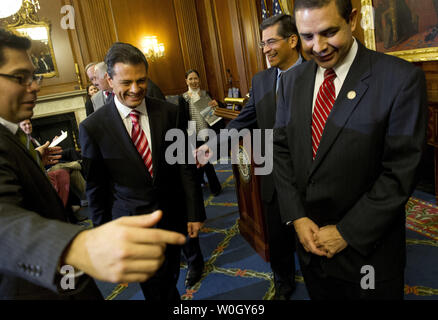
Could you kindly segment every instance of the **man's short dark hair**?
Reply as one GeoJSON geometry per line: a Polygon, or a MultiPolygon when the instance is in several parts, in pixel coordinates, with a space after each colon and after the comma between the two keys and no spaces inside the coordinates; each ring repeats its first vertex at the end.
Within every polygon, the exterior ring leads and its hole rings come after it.
{"type": "Polygon", "coordinates": [[[261,31],[262,31],[270,27],[278,24],[279,26],[278,31],[278,35],[284,38],[288,38],[293,34],[297,35],[298,39],[296,48],[298,52],[300,49],[300,39],[294,18],[292,16],[285,14],[279,14],[281,15],[276,15],[266,19],[261,23],[260,27],[261,31]]]}
{"type": "Polygon", "coordinates": [[[116,42],[112,46],[109,50],[105,58],[105,63],[108,69],[107,71],[110,78],[112,79],[114,75],[114,65],[117,63],[122,63],[132,65],[144,64],[146,68],[146,73],[148,70],[148,64],[147,60],[145,56],[139,49],[128,43],[116,42]]]}
{"type": "Polygon", "coordinates": [[[350,17],[352,10],[352,5],[351,0],[296,0],[294,4],[294,15],[298,10],[305,9],[309,9],[320,8],[324,7],[329,4],[333,1],[335,1],[339,13],[341,17],[343,17],[348,24],[350,21],[350,17]]]}
{"type": "Polygon", "coordinates": [[[6,62],[4,55],[4,48],[9,48],[21,50],[29,50],[31,46],[31,42],[28,38],[16,35],[13,33],[9,31],[2,28],[0,28],[0,67],[4,65],[6,62]]]}

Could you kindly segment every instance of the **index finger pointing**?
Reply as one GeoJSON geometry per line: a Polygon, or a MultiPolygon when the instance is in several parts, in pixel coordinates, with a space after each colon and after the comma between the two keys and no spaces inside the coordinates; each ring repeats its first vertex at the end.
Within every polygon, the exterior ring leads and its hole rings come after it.
{"type": "Polygon", "coordinates": [[[133,232],[130,232],[131,241],[138,243],[164,243],[168,244],[181,245],[185,243],[186,237],[182,234],[176,232],[159,229],[139,228],[133,232]]]}

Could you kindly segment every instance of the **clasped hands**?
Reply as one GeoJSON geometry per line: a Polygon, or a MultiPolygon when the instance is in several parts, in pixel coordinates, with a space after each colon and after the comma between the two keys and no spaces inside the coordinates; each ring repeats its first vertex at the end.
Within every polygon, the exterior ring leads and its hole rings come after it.
{"type": "Polygon", "coordinates": [[[294,226],[300,241],[306,251],[321,256],[326,256],[327,258],[331,258],[336,254],[340,252],[346,248],[348,244],[341,236],[335,225],[330,225],[320,228],[310,219],[306,217],[294,220],[294,226]]]}

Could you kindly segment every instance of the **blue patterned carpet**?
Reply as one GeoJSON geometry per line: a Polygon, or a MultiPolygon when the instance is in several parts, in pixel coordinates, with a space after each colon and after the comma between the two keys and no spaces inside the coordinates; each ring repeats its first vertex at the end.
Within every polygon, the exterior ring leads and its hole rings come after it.
{"type": "MultiPolygon", "coordinates": [[[[200,242],[205,261],[204,273],[201,280],[194,287],[187,289],[183,286],[187,268],[183,258],[178,285],[178,289],[183,300],[270,300],[273,296],[273,283],[269,265],[261,258],[239,234],[237,222],[239,216],[234,181],[230,165],[216,165],[216,170],[223,187],[223,191],[218,197],[213,197],[210,193],[208,187],[204,187],[204,197],[208,218],[200,236],[200,242]]],[[[407,229],[407,256],[408,262],[406,273],[405,299],[411,300],[428,299],[438,299],[438,238],[424,235],[418,230],[407,229]]],[[[110,300],[145,300],[138,284],[120,285],[98,282],[99,287],[106,298],[110,300]]],[[[430,222],[438,230],[438,207],[428,204],[427,209],[414,207],[413,219],[433,216],[432,222],[427,220],[430,228],[430,222]]],[[[308,295],[299,270],[297,276],[297,289],[292,296],[291,300],[309,300],[308,295]]],[[[433,200],[430,195],[419,193],[413,195],[426,200],[433,200]]],[[[85,207],[82,212],[86,214],[85,207]]]]}

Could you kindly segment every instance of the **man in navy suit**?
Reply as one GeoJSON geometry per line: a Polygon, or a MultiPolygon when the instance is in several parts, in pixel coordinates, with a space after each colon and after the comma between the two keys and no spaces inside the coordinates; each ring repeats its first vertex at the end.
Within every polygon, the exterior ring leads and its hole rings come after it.
{"type": "Polygon", "coordinates": [[[357,9],[353,9],[350,0],[296,0],[295,5],[295,16],[304,51],[313,59],[296,68],[294,72],[286,74],[281,81],[278,96],[276,129],[274,133],[274,176],[279,198],[283,223],[294,225],[299,241],[297,249],[304,278],[311,299],[402,299],[404,291],[405,243],[405,205],[415,186],[417,169],[425,146],[427,106],[424,74],[420,69],[401,59],[368,50],[352,36],[357,22],[357,9]]]}
{"type": "MultiPolygon", "coordinates": [[[[143,53],[131,45],[123,43],[115,43],[108,52],[105,59],[108,70],[108,80],[115,97],[80,124],[80,139],[82,147],[84,169],[87,183],[86,192],[94,225],[101,225],[123,216],[131,216],[159,209],[163,211],[163,217],[158,226],[165,229],[188,233],[190,237],[196,237],[205,217],[205,211],[201,189],[196,179],[196,167],[192,165],[168,164],[165,157],[166,148],[172,143],[164,140],[168,130],[179,129],[184,132],[184,117],[177,106],[158,99],[146,97],[148,64],[143,53]]],[[[179,273],[180,246],[168,246],[166,253],[166,261],[156,275],[146,283],[140,284],[147,300],[175,301],[180,299],[176,284],[179,273]]]]}
{"type": "Polygon", "coordinates": [[[64,206],[39,163],[53,163],[54,158],[49,153],[43,152],[41,158],[35,151],[32,144],[27,144],[25,133],[19,127],[19,122],[32,117],[42,77],[35,76],[35,69],[28,52],[31,46],[31,41],[0,28],[0,113],[0,253],[0,300],[25,299],[48,299],[52,300],[71,299],[103,299],[91,276],[100,280],[118,283],[125,282],[145,281],[150,278],[164,261],[164,249],[167,243],[184,243],[185,237],[181,234],[152,228],[161,217],[161,212],[156,212],[150,216],[126,217],[92,230],[85,230],[80,226],[67,223],[69,212],[64,206]],[[62,285],[63,267],[69,265],[68,272],[69,280],[66,287],[62,285]],[[75,271],[73,276],[72,266],[84,272],[75,271]]]}
{"type": "MultiPolygon", "coordinates": [[[[260,27],[262,31],[262,40],[260,46],[272,67],[258,73],[253,77],[249,100],[237,118],[228,123],[227,129],[234,129],[241,130],[245,128],[266,130],[274,128],[276,109],[276,99],[277,87],[279,80],[283,74],[301,64],[303,60],[299,52],[300,48],[300,42],[294,20],[290,15],[282,14],[264,20],[260,27]]],[[[261,176],[261,195],[267,228],[271,267],[274,275],[275,292],[274,300],[288,300],[295,289],[295,237],[293,227],[287,227],[281,223],[277,197],[272,174],[261,176]]],[[[264,139],[263,135],[261,150],[265,150],[264,139]]],[[[207,150],[207,146],[199,147],[200,151],[207,150]]],[[[207,144],[211,146],[217,141],[213,140],[207,144]]],[[[220,144],[228,143],[228,140],[221,140],[220,144]]],[[[214,155],[210,152],[210,158],[214,155]]]]}

